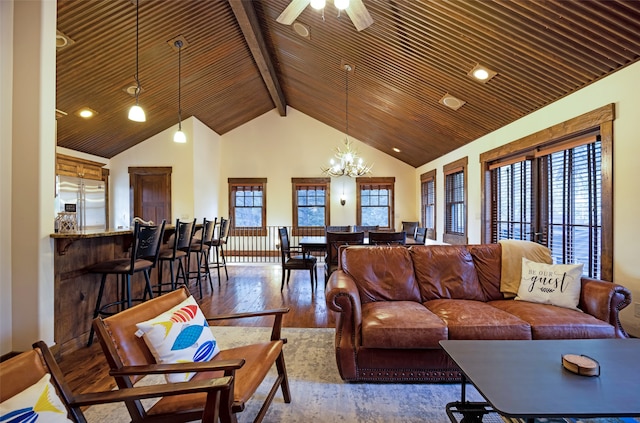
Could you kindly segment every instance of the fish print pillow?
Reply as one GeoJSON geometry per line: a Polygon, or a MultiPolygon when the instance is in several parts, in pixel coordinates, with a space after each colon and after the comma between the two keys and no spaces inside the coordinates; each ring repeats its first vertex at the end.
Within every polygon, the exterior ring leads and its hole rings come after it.
{"type": "Polygon", "coordinates": [[[21,392],[6,400],[0,404],[0,421],[17,422],[31,422],[40,421],[52,423],[65,422],[72,422],[67,417],[67,410],[62,402],[50,380],[51,375],[47,373],[37,382],[21,392]]]}
{"type": "MultiPolygon", "coordinates": [[[[194,298],[190,296],[180,304],[152,319],[136,325],[138,329],[135,336],[142,337],[158,364],[171,364],[185,362],[204,362],[208,361],[220,352],[218,345],[203,314],[194,298]]],[[[177,374],[177,373],[166,374],[166,378],[169,383],[189,381],[193,376],[194,372],[177,374]]]]}

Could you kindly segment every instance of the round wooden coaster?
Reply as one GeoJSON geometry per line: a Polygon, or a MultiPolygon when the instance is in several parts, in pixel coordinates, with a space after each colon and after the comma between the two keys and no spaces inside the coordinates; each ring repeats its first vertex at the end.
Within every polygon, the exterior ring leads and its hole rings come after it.
{"type": "Polygon", "coordinates": [[[599,363],[595,360],[589,357],[584,355],[570,354],[566,354],[562,356],[562,364],[564,368],[574,373],[579,375],[590,376],[599,376],[600,370],[599,363]]]}

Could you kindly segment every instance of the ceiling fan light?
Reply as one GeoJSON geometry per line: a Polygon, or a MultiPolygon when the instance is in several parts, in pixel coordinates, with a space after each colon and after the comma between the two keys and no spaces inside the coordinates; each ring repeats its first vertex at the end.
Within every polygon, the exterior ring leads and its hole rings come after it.
{"type": "Polygon", "coordinates": [[[334,0],[334,4],[337,9],[342,10],[343,10],[349,7],[349,0],[334,0]]]}
{"type": "Polygon", "coordinates": [[[145,122],[146,120],[145,112],[144,111],[140,106],[136,104],[136,105],[132,106],[129,111],[128,116],[129,119],[136,122],[145,122]]]}
{"type": "Polygon", "coordinates": [[[175,143],[185,143],[187,142],[185,133],[181,130],[177,130],[174,135],[173,140],[175,143]]]}
{"type": "Polygon", "coordinates": [[[320,10],[324,8],[326,4],[326,0],[311,0],[310,4],[312,8],[317,9],[315,10],[320,10]]]}

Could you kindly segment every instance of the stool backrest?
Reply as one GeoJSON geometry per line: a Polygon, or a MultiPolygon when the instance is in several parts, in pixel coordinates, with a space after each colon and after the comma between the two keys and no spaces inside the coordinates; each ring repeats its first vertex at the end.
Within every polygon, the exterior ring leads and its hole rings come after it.
{"type": "Polygon", "coordinates": [[[135,262],[139,259],[144,259],[152,262],[154,267],[157,261],[164,233],[165,223],[164,219],[160,225],[145,225],[136,221],[134,225],[132,250],[131,257],[131,272],[135,271],[135,262]]]}
{"type": "Polygon", "coordinates": [[[183,250],[188,252],[189,247],[190,248],[195,229],[196,219],[192,221],[186,222],[182,222],[178,219],[176,222],[175,234],[174,251],[179,250],[183,250]]]}

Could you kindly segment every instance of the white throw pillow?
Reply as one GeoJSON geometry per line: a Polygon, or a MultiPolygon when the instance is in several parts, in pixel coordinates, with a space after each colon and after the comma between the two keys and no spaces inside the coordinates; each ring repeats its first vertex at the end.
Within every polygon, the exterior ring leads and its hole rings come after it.
{"type": "Polygon", "coordinates": [[[72,422],[67,417],[67,410],[58,395],[54,387],[50,382],[50,374],[45,374],[39,381],[12,397],[6,400],[0,404],[0,421],[41,421],[50,423],[67,422],[72,422]]]}
{"type": "MultiPolygon", "coordinates": [[[[184,362],[207,362],[220,351],[216,341],[205,318],[192,295],[180,304],[152,319],[137,324],[138,330],[135,335],[142,336],[158,364],[168,364],[184,362]]],[[[190,380],[195,373],[172,374],[165,374],[168,382],[181,382],[190,380]]]]}
{"type": "Polygon", "coordinates": [[[522,276],[516,300],[521,300],[538,303],[549,304],[572,309],[579,310],[577,307],[579,302],[581,287],[581,279],[583,268],[583,264],[552,264],[538,263],[522,257],[522,276]]]}

